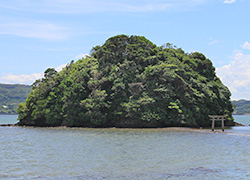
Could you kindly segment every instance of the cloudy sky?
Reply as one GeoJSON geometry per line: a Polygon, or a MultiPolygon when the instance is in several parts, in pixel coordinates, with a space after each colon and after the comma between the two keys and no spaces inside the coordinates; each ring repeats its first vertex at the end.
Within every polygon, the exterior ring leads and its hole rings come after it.
{"type": "Polygon", "coordinates": [[[224,84],[228,86],[232,93],[232,99],[250,99],[250,27],[249,23],[250,15],[249,10],[250,4],[250,0],[104,0],[7,0],[5,1],[1,0],[0,6],[0,83],[12,83],[31,84],[36,79],[40,78],[45,70],[50,67],[59,69],[72,60],[76,60],[89,53],[92,47],[103,44],[107,38],[120,34],[144,36],[157,45],[160,46],[166,43],[171,43],[187,52],[197,51],[203,53],[212,61],[218,75],[224,84]]]}

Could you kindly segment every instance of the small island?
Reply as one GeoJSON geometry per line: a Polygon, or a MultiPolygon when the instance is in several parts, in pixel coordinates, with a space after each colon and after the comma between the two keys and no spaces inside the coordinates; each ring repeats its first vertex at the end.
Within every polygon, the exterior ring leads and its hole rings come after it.
{"type": "Polygon", "coordinates": [[[169,43],[159,47],[154,44],[144,37],[140,36],[133,36],[119,35],[110,38],[101,46],[95,46],[91,51],[90,56],[81,59],[76,62],[69,63],[62,71],[58,72],[51,68],[47,69],[44,74],[44,78],[36,81],[32,84],[33,89],[24,103],[19,104],[17,111],[19,115],[19,121],[18,125],[23,126],[56,127],[56,126],[79,127],[113,127],[136,128],[149,128],[178,126],[179,127],[207,127],[212,125],[208,115],[227,115],[228,119],[232,120],[232,114],[233,110],[230,98],[231,94],[229,90],[220,80],[216,75],[212,62],[201,53],[197,52],[187,53],[169,43]]]}

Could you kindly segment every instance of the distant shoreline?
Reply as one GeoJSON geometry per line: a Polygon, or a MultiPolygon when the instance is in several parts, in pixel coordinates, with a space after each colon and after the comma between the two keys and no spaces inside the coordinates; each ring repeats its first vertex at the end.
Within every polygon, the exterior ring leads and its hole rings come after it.
{"type": "MultiPolygon", "coordinates": [[[[102,128],[97,128],[81,127],[70,127],[64,126],[48,127],[31,126],[22,126],[15,124],[0,124],[0,127],[20,127],[37,128],[43,128],[60,129],[119,129],[123,130],[128,129],[135,129],[133,130],[140,129],[157,130],[167,130],[184,131],[204,131],[211,130],[211,129],[207,127],[208,128],[199,128],[183,127],[170,127],[154,128],[120,128],[116,127],[102,128]]],[[[218,126],[218,130],[220,129],[218,126]]],[[[227,130],[227,127],[226,128],[227,130]]]]}
{"type": "MultiPolygon", "coordinates": [[[[0,127],[23,127],[40,128],[48,128],[63,129],[70,128],[68,129],[77,128],[95,129],[166,129],[183,130],[208,130],[212,128],[208,127],[202,128],[186,127],[170,127],[148,128],[136,128],[118,127],[103,127],[105,128],[97,127],[99,128],[93,127],[94,128],[88,127],[77,127],[59,126],[34,126],[18,125],[18,123],[16,124],[0,124],[0,127]]],[[[231,127],[246,126],[250,126],[250,125],[244,125],[240,123],[236,122],[234,122],[234,126],[227,126],[225,127],[226,129],[231,127]]],[[[220,127],[216,127],[216,129],[220,129],[220,127]]]]}

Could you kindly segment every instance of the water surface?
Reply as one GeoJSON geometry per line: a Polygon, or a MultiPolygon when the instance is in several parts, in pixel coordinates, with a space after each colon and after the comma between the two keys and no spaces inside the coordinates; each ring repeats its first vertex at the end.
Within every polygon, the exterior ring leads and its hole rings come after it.
{"type": "MultiPolygon", "coordinates": [[[[208,130],[200,131],[191,131],[167,129],[97,129],[75,128],[44,128],[0,127],[0,179],[59,179],[82,179],[86,180],[95,179],[146,179],[146,180],[159,179],[250,179],[250,173],[249,169],[250,165],[250,143],[249,128],[241,129],[226,129],[224,134],[218,130],[214,133],[208,130]]],[[[6,121],[6,118],[17,118],[14,116],[0,116],[0,121],[6,121]]]]}

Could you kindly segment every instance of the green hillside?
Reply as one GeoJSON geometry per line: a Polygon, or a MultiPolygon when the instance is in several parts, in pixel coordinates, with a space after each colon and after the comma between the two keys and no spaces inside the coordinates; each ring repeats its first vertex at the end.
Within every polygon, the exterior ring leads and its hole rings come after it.
{"type": "Polygon", "coordinates": [[[16,114],[17,112],[17,108],[20,103],[24,103],[27,97],[31,91],[32,87],[27,85],[22,85],[14,84],[16,85],[8,84],[0,84],[0,114],[16,114]]]}
{"type": "Polygon", "coordinates": [[[250,100],[246,100],[242,99],[243,100],[232,101],[233,105],[235,105],[235,108],[233,114],[242,115],[246,114],[250,114],[250,100]]]}

